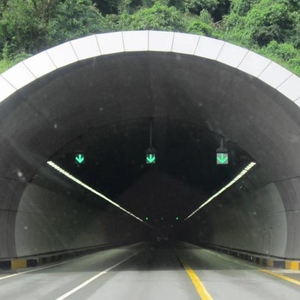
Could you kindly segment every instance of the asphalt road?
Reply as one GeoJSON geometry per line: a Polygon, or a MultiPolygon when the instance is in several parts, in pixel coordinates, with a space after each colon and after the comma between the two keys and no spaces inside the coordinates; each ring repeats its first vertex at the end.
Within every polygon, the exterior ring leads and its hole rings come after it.
{"type": "Polygon", "coordinates": [[[258,267],[228,256],[203,249],[187,244],[181,243],[175,246],[159,243],[151,245],[147,244],[104,251],[61,263],[46,266],[42,269],[38,268],[5,272],[0,272],[0,299],[42,300],[47,299],[56,300],[71,299],[89,299],[120,300],[124,299],[137,300],[189,300],[200,299],[229,300],[277,299],[300,300],[300,286],[277,277],[261,272],[258,267]],[[188,265],[189,271],[185,271],[188,265]],[[29,270],[29,273],[22,273],[29,270]]]}

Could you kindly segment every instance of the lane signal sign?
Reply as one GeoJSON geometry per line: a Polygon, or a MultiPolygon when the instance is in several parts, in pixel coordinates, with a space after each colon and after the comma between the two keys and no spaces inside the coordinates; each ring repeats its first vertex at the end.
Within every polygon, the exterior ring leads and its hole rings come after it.
{"type": "Polygon", "coordinates": [[[225,139],[221,138],[221,146],[216,151],[216,164],[219,165],[228,165],[229,163],[229,158],[228,151],[224,146],[224,140],[225,139]]]}
{"type": "Polygon", "coordinates": [[[146,164],[155,164],[156,162],[156,150],[152,147],[153,148],[148,148],[146,151],[146,164]]]}
{"type": "Polygon", "coordinates": [[[77,165],[81,165],[85,163],[85,155],[82,153],[79,153],[75,154],[75,164],[77,165]]]}
{"type": "Polygon", "coordinates": [[[217,165],[228,165],[229,161],[228,157],[228,153],[218,153],[217,151],[216,157],[216,161],[217,165]]]}
{"type": "Polygon", "coordinates": [[[154,154],[146,154],[146,163],[149,164],[155,164],[156,160],[156,155],[154,154]]]}

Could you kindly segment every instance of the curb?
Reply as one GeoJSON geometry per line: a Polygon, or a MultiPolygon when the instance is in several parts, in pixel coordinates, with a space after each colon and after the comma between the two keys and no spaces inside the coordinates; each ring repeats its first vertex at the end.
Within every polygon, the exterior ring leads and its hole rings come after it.
{"type": "Polygon", "coordinates": [[[289,260],[278,258],[273,258],[256,254],[250,253],[248,253],[244,251],[240,251],[227,248],[220,247],[216,246],[206,245],[203,247],[216,251],[232,256],[238,258],[257,264],[268,267],[275,268],[286,269],[291,270],[295,270],[299,271],[300,269],[300,261],[294,260],[289,260]]]}
{"type": "Polygon", "coordinates": [[[15,258],[0,260],[0,270],[13,270],[21,268],[35,267],[51,263],[68,259],[93,253],[103,250],[106,250],[111,248],[129,245],[130,244],[123,244],[117,243],[119,244],[112,244],[99,246],[73,250],[69,251],[58,252],[49,254],[37,255],[28,257],[20,258],[15,258]]]}

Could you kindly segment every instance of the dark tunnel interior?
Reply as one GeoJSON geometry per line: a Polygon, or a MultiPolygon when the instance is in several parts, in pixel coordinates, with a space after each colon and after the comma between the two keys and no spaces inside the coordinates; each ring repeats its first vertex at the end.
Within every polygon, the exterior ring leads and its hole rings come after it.
{"type": "MultiPolygon", "coordinates": [[[[120,204],[125,203],[127,209],[144,220],[147,216],[150,223],[164,224],[173,225],[177,216],[181,221],[192,211],[199,206],[199,200],[207,198],[218,191],[252,160],[249,155],[228,140],[226,146],[230,152],[230,166],[216,165],[216,149],[220,147],[221,137],[204,128],[200,128],[194,124],[186,123],[182,121],[160,118],[154,119],[131,120],[127,122],[113,124],[98,128],[94,128],[67,144],[51,157],[52,161],[77,178],[120,204]],[[153,123],[153,144],[156,150],[156,164],[146,164],[145,153],[149,146],[150,122],[153,123]],[[76,163],[75,157],[77,153],[84,153],[85,161],[82,165],[76,163]]],[[[31,182],[41,186],[51,184],[38,172],[31,182]]],[[[105,201],[102,205],[110,205],[105,201]]]]}

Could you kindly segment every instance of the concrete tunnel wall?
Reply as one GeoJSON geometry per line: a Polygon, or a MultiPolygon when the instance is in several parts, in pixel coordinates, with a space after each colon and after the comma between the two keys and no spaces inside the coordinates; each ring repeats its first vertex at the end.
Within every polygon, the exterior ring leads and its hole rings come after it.
{"type": "MultiPolygon", "coordinates": [[[[66,139],[52,133],[52,126],[45,116],[30,102],[31,96],[23,92],[24,88],[33,85],[39,78],[43,79],[45,75],[57,72],[65,67],[95,57],[127,52],[143,52],[148,51],[181,54],[217,63],[225,74],[230,74],[227,70],[231,69],[235,78],[242,77],[245,82],[247,77],[249,86],[261,82],[253,104],[258,105],[260,96],[276,100],[276,105],[270,105],[270,109],[281,117],[286,114],[286,120],[290,120],[290,124],[283,123],[281,129],[277,132],[278,144],[289,141],[286,137],[296,138],[295,149],[286,148],[284,154],[290,153],[290,158],[284,157],[276,170],[279,175],[281,166],[285,166],[284,176],[297,177],[299,173],[297,158],[298,135],[300,128],[298,106],[300,102],[299,78],[275,63],[248,50],[220,41],[194,35],[176,33],[140,31],[96,35],[69,42],[41,53],[21,63],[0,75],[0,100],[5,102],[5,110],[0,110],[4,116],[1,122],[1,148],[2,152],[1,163],[2,178],[0,183],[2,191],[0,218],[0,252],[2,257],[17,256],[72,247],[91,245],[90,241],[81,236],[81,229],[76,227],[72,215],[66,216],[66,231],[73,229],[69,238],[62,236],[54,240],[50,236],[42,235],[53,225],[53,233],[62,219],[61,211],[53,209],[59,198],[62,212],[66,204],[72,201],[66,197],[62,197],[28,183],[30,179],[51,154],[57,150],[59,144],[44,145],[34,138],[41,134],[65,144],[66,139]],[[11,114],[14,120],[19,118],[26,122],[35,120],[34,133],[30,138],[23,134],[19,124],[5,123],[11,114]],[[47,199],[52,199],[53,211],[49,216],[44,212],[48,204],[47,199]],[[35,157],[29,150],[35,146],[39,149],[35,157]],[[39,217],[40,227],[25,224],[33,224],[39,217]],[[32,240],[33,235],[39,235],[41,240],[32,240]],[[283,108],[288,100],[287,108],[281,110],[281,101],[283,108]],[[36,232],[27,229],[34,227],[36,232]],[[289,116],[295,113],[295,119],[289,116]]],[[[205,240],[218,245],[240,248],[247,250],[287,257],[299,257],[299,237],[296,233],[299,228],[297,196],[285,192],[286,188],[281,188],[279,183],[267,183],[272,174],[261,167],[258,179],[252,178],[255,183],[246,195],[231,191],[216,200],[222,205],[221,213],[217,208],[210,213],[206,213],[210,231],[207,228],[205,240]],[[273,228],[272,242],[267,243],[267,228],[273,228]],[[247,200],[247,206],[241,204],[241,199],[247,200]]],[[[107,234],[104,230],[99,236],[99,241],[94,236],[94,227],[96,223],[86,221],[90,213],[87,206],[77,203],[73,205],[84,212],[81,221],[86,224],[85,229],[94,239],[94,244],[107,242],[107,234]]],[[[187,236],[187,240],[201,241],[202,224],[200,219],[194,218],[194,236],[187,236]]],[[[241,145],[263,164],[263,157],[255,144],[251,146],[245,139],[241,145]]],[[[238,133],[230,132],[230,125],[224,126],[226,135],[237,139],[244,134],[236,122],[236,129],[238,133]]],[[[231,96],[245,100],[248,95],[235,94],[231,90],[231,96]]],[[[268,160],[265,166],[272,166],[272,161],[268,160]]],[[[119,241],[117,234],[111,241],[119,241]]],[[[42,99],[43,89],[38,97],[42,99]]],[[[228,78],[224,78],[225,85],[228,78]]]]}
{"type": "Polygon", "coordinates": [[[220,196],[196,215],[195,218],[190,220],[189,224],[185,224],[194,234],[190,236],[190,240],[195,243],[204,243],[221,246],[284,258],[289,258],[300,259],[300,243],[299,239],[300,217],[300,199],[299,195],[300,183],[299,178],[295,178],[278,182],[268,184],[256,190],[252,190],[240,184],[236,187],[220,196]]]}
{"type": "Polygon", "coordinates": [[[102,245],[118,245],[137,242],[146,239],[143,231],[143,227],[137,226],[136,221],[122,213],[98,209],[87,204],[77,201],[73,198],[60,195],[56,193],[34,185],[28,184],[21,198],[16,217],[15,229],[16,253],[17,257],[50,252],[88,247],[102,245]]]}
{"type": "Polygon", "coordinates": [[[0,248],[0,258],[20,257],[59,251],[95,246],[108,245],[119,245],[141,241],[147,238],[147,232],[145,232],[143,226],[137,226],[137,221],[113,208],[108,209],[104,209],[84,203],[77,197],[73,195],[68,196],[28,183],[11,182],[1,179],[2,195],[5,195],[11,204],[7,209],[1,208],[1,241],[3,241],[0,248]],[[16,207],[12,206],[17,203],[16,207]]]}

